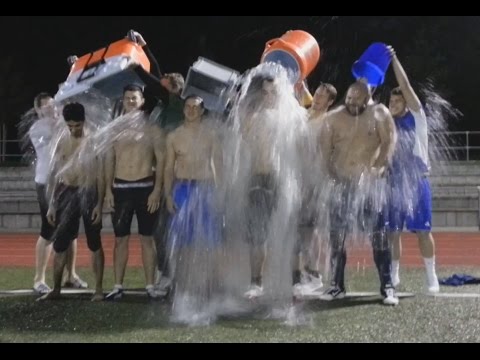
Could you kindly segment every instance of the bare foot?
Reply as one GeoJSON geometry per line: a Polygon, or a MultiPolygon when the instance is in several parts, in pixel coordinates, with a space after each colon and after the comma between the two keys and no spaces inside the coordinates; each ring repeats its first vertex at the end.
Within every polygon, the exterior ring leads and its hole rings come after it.
{"type": "Polygon", "coordinates": [[[44,301],[58,300],[62,298],[60,291],[58,291],[54,290],[44,295],[36,300],[37,301],[41,302],[44,301]]]}
{"type": "Polygon", "coordinates": [[[100,302],[104,301],[104,294],[102,290],[97,290],[94,294],[91,300],[93,302],[100,302]]]}

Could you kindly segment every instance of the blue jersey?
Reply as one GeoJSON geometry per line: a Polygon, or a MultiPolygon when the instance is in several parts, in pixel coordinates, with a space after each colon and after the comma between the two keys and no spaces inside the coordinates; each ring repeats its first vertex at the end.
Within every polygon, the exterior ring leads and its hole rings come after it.
{"type": "Polygon", "coordinates": [[[425,113],[421,109],[419,113],[409,112],[402,117],[395,119],[397,134],[397,143],[392,160],[389,179],[391,187],[389,213],[389,226],[391,231],[402,231],[405,224],[410,231],[430,231],[432,219],[432,205],[430,184],[425,175],[429,171],[428,148],[428,131],[425,113]]]}
{"type": "Polygon", "coordinates": [[[426,118],[425,113],[422,111],[418,113],[409,112],[403,116],[395,119],[395,123],[397,131],[397,143],[392,162],[392,173],[397,174],[400,172],[406,172],[410,173],[413,171],[417,173],[425,174],[429,171],[428,148],[428,138],[426,118]]]}

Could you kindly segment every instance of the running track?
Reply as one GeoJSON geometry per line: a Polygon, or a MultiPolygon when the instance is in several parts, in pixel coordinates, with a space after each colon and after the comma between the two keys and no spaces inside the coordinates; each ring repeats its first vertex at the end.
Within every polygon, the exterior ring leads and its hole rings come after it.
{"type": "MultiPolygon", "coordinates": [[[[480,266],[480,233],[439,233],[434,234],[437,246],[437,262],[438,266],[480,266]]],[[[35,245],[37,238],[37,234],[0,234],[0,267],[33,267],[35,263],[35,245]]],[[[403,249],[402,266],[415,267],[423,266],[416,239],[411,233],[403,236],[403,249]]],[[[349,264],[355,266],[360,265],[372,266],[372,257],[370,248],[355,249],[349,249],[349,264]]],[[[129,266],[141,266],[140,240],[133,235],[130,241],[129,266]]],[[[84,267],[90,265],[90,258],[85,239],[81,236],[78,242],[77,266],[84,267]]],[[[106,256],[106,266],[112,266],[113,246],[113,235],[104,233],[102,240],[106,256]]]]}

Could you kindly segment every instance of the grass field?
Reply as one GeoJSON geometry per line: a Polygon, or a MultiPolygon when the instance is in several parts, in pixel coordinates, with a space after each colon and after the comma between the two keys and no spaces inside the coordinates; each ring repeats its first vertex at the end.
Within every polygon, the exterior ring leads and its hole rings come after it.
{"type": "MultiPolygon", "coordinates": [[[[145,296],[129,296],[117,303],[90,303],[88,295],[70,295],[60,302],[38,303],[33,296],[0,296],[0,342],[114,342],[118,343],[139,342],[358,342],[480,342],[480,298],[435,298],[421,294],[424,273],[422,269],[403,271],[403,284],[398,290],[416,293],[415,297],[401,300],[400,305],[394,308],[384,307],[376,297],[352,298],[332,303],[310,301],[303,304],[303,313],[308,320],[305,325],[294,327],[285,325],[281,319],[272,319],[272,312],[263,305],[242,316],[220,318],[215,324],[208,327],[189,327],[172,324],[170,320],[170,303],[149,301],[145,296]]],[[[1,268],[0,289],[27,289],[31,287],[32,269],[1,268]]],[[[365,274],[352,271],[348,279],[349,291],[378,291],[378,281],[374,271],[368,269],[365,274]]],[[[127,275],[126,283],[133,288],[142,288],[142,271],[133,268],[127,275]]],[[[449,276],[455,273],[466,273],[480,277],[480,270],[471,268],[444,268],[439,270],[440,276],[449,276]]],[[[480,286],[468,286],[459,288],[442,287],[442,292],[480,294],[480,286]]],[[[81,276],[92,282],[88,269],[80,269],[81,276]]],[[[112,279],[111,268],[105,274],[106,279],[112,279]]],[[[107,282],[104,289],[110,289],[112,284],[107,282]]]]}

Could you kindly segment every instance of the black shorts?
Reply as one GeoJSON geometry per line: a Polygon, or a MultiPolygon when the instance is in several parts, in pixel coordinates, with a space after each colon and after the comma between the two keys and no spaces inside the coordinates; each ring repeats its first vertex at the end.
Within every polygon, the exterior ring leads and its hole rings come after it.
{"type": "Polygon", "coordinates": [[[137,217],[139,234],[143,236],[152,236],[158,219],[158,210],[152,214],[148,212],[148,199],[155,186],[138,187],[137,185],[144,183],[153,182],[153,178],[149,178],[131,182],[115,179],[113,191],[115,208],[112,214],[112,221],[116,237],[125,237],[131,235],[131,224],[135,213],[137,217]]]}
{"type": "Polygon", "coordinates": [[[303,197],[298,218],[298,223],[299,227],[315,227],[318,222],[317,200],[318,196],[317,197],[316,191],[312,190],[303,196],[303,197]]]}
{"type": "Polygon", "coordinates": [[[248,198],[248,205],[246,214],[247,218],[247,239],[250,244],[255,245],[261,245],[265,243],[267,239],[270,221],[274,210],[277,204],[277,187],[273,175],[256,175],[250,180],[248,198]]]}
{"type": "Polygon", "coordinates": [[[101,235],[102,223],[94,225],[92,221],[92,213],[97,203],[98,197],[95,191],[82,191],[76,187],[60,186],[55,195],[57,200],[56,227],[53,246],[55,251],[59,253],[65,252],[68,248],[73,240],[78,237],[81,216],[83,219],[88,248],[93,252],[98,251],[101,247],[101,235]]]}
{"type": "Polygon", "coordinates": [[[336,184],[335,192],[335,196],[332,197],[330,205],[330,228],[331,232],[338,232],[351,233],[357,231],[369,233],[375,232],[384,231],[389,219],[385,216],[386,212],[384,206],[378,207],[374,206],[374,200],[368,197],[364,198],[360,197],[358,193],[360,191],[355,184],[348,182],[345,182],[336,184]]]}
{"type": "Polygon", "coordinates": [[[55,230],[55,227],[50,225],[47,219],[47,215],[49,206],[49,202],[46,196],[46,185],[36,183],[37,199],[40,207],[41,225],[40,236],[48,241],[52,241],[55,230]]]}

